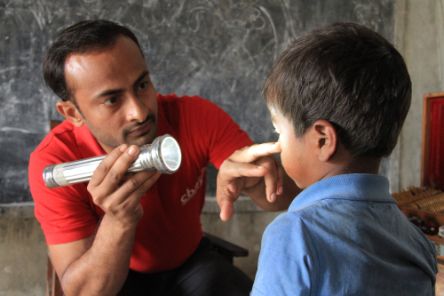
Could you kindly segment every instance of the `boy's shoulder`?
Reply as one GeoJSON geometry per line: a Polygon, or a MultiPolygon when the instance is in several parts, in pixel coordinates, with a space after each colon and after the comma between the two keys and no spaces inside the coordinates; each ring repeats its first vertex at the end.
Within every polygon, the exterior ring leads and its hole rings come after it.
{"type": "Polygon", "coordinates": [[[289,240],[300,241],[301,239],[309,228],[311,223],[306,223],[304,216],[307,214],[304,212],[296,212],[288,211],[277,216],[266,228],[264,233],[264,237],[272,241],[284,242],[289,240]]]}

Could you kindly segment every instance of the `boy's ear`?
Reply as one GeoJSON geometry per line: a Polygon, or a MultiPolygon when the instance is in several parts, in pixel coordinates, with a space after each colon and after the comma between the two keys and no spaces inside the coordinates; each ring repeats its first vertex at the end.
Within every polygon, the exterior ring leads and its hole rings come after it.
{"type": "Polygon", "coordinates": [[[83,125],[84,124],[84,120],[82,115],[78,109],[75,105],[71,100],[67,100],[69,101],[58,101],[56,104],[56,108],[59,113],[60,114],[66,119],[73,123],[74,125],[79,127],[83,125]]]}
{"type": "Polygon", "coordinates": [[[333,125],[329,121],[325,120],[316,120],[313,125],[313,130],[315,137],[316,143],[316,147],[318,151],[318,159],[324,162],[330,160],[336,152],[338,139],[336,131],[333,125]]]}

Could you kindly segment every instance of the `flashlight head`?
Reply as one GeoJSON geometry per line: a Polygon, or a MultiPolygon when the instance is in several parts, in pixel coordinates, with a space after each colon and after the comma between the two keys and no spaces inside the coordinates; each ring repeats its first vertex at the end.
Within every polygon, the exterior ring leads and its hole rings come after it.
{"type": "Polygon", "coordinates": [[[161,140],[160,147],[160,152],[161,158],[164,164],[166,171],[170,173],[176,172],[180,166],[181,162],[181,150],[176,140],[172,136],[167,136],[161,140]]]}
{"type": "Polygon", "coordinates": [[[171,174],[177,171],[180,166],[182,157],[180,148],[177,142],[174,138],[167,134],[155,138],[152,144],[148,144],[141,147],[141,150],[138,158],[135,163],[135,168],[142,170],[152,170],[157,171],[163,173],[171,174]]]}

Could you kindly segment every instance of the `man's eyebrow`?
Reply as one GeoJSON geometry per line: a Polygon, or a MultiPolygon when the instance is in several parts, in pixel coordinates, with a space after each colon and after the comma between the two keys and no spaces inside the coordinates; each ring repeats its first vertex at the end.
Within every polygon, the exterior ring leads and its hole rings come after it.
{"type": "MultiPolygon", "coordinates": [[[[121,89],[108,89],[110,90],[106,90],[100,93],[96,96],[97,99],[100,98],[116,95],[121,93],[125,90],[121,89]]],[[[149,73],[146,69],[136,80],[133,85],[135,86],[138,84],[149,75],[149,73]]]]}
{"type": "Polygon", "coordinates": [[[103,97],[107,97],[119,94],[123,92],[123,89],[112,89],[104,91],[96,96],[96,99],[103,98],[103,97]]]}

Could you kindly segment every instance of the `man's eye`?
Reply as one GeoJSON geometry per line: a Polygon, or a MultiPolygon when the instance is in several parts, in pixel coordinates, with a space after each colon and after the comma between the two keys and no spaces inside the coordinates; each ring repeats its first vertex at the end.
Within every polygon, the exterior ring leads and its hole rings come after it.
{"type": "Polygon", "coordinates": [[[147,89],[149,85],[149,81],[142,81],[139,85],[139,87],[138,85],[139,90],[143,90],[147,89]]]}
{"type": "Polygon", "coordinates": [[[105,105],[109,106],[114,105],[117,101],[118,98],[116,97],[111,97],[107,99],[104,102],[105,105]]]}

